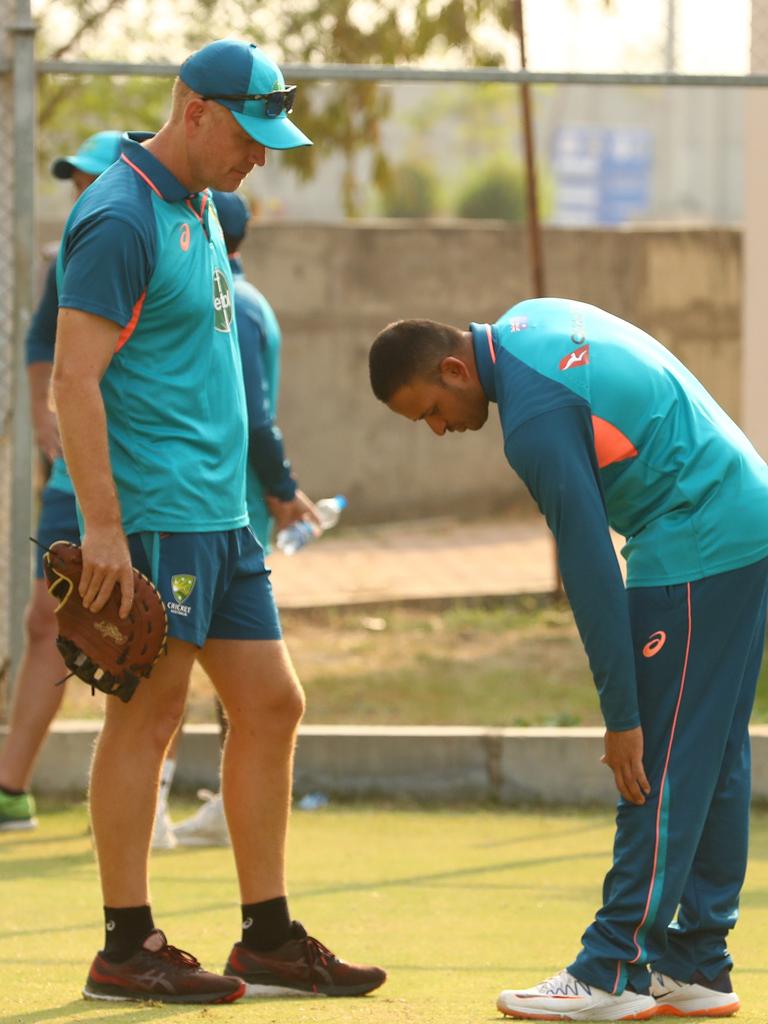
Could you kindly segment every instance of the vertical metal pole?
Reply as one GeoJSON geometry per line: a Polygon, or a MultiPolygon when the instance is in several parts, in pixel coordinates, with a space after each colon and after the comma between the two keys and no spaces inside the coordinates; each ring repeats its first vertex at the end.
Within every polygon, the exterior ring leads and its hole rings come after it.
{"type": "Polygon", "coordinates": [[[14,285],[13,432],[11,524],[9,633],[12,681],[18,666],[23,640],[23,616],[29,593],[31,560],[29,539],[32,507],[32,448],[24,341],[34,301],[35,223],[34,214],[35,166],[36,79],[34,59],[35,25],[31,17],[29,0],[16,0],[16,22],[11,26],[13,45],[13,130],[14,144],[13,225],[15,280],[14,285]]]}
{"type": "Polygon", "coordinates": [[[665,71],[670,74],[675,72],[676,60],[676,0],[667,0],[667,24],[665,48],[665,71]]]}
{"type": "MultiPolygon", "coordinates": [[[[545,293],[545,281],[540,222],[538,206],[538,185],[533,124],[533,110],[529,83],[525,82],[519,86],[522,117],[527,191],[527,218],[533,290],[534,297],[542,297],[545,293]]],[[[514,22],[517,27],[521,67],[523,71],[527,70],[524,12],[523,0],[513,0],[514,8],[514,22]]]]}
{"type": "MultiPolygon", "coordinates": [[[[766,381],[768,377],[768,348],[765,326],[768,321],[768,291],[766,287],[766,268],[768,264],[768,198],[765,187],[765,168],[768,161],[768,88],[752,88],[745,90],[744,107],[744,204],[742,218],[743,285],[742,290],[742,341],[740,415],[739,422],[763,458],[768,458],[768,403],[766,399],[766,381]]],[[[753,74],[768,73],[768,0],[751,0],[751,28],[750,69],[753,74]]]]}
{"type": "MultiPolygon", "coordinates": [[[[546,294],[544,262],[538,201],[538,183],[533,122],[533,110],[530,87],[526,81],[519,86],[523,129],[527,192],[527,219],[532,282],[532,293],[534,297],[542,297],[546,294]]],[[[521,70],[527,70],[527,60],[525,34],[524,0],[513,0],[513,22],[516,26],[518,36],[521,70]]],[[[553,540],[552,546],[553,590],[554,595],[562,594],[563,588],[559,566],[557,546],[553,540]]]]}

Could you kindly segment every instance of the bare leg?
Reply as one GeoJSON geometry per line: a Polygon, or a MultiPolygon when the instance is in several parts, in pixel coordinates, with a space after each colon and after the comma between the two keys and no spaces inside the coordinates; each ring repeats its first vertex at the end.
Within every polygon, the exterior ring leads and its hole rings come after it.
{"type": "Polygon", "coordinates": [[[44,581],[35,579],[33,583],[31,598],[26,613],[26,644],[19,670],[15,680],[8,734],[0,755],[0,785],[12,789],[24,790],[28,788],[37,756],[63,698],[64,686],[54,686],[67,675],[67,670],[55,644],[57,629],[54,611],[57,602],[48,594],[44,581]]]}
{"type": "Polygon", "coordinates": [[[183,710],[190,671],[197,651],[194,645],[170,638],[167,655],[156,664],[151,677],[141,683],[130,702],[125,704],[114,698],[107,699],[105,723],[95,751],[91,774],[90,806],[105,905],[116,908],[140,906],[149,902],[148,871],[147,865],[160,769],[168,745],[179,724],[183,710]]]}
{"type": "Polygon", "coordinates": [[[222,763],[222,791],[240,885],[242,903],[254,903],[286,895],[284,862],[285,843],[290,805],[293,757],[296,731],[304,709],[303,692],[283,641],[209,640],[200,655],[201,663],[213,682],[225,707],[229,725],[222,763]]]}

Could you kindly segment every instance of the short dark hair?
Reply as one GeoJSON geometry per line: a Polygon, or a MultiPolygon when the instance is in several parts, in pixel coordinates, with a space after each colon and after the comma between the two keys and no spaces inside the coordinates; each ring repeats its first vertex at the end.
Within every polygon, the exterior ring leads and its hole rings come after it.
{"type": "Polygon", "coordinates": [[[378,334],[371,347],[369,355],[369,369],[371,386],[376,397],[386,404],[398,390],[417,377],[428,379],[439,377],[439,366],[444,358],[461,350],[463,335],[459,329],[439,322],[423,319],[410,319],[393,322],[378,334]]]}

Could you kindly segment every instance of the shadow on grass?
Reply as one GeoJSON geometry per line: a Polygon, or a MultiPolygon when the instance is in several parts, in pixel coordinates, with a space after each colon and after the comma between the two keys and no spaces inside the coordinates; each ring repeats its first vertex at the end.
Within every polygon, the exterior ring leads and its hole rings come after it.
{"type": "Polygon", "coordinates": [[[7,858],[1,860],[3,879],[9,881],[28,878],[37,878],[64,875],[69,871],[84,866],[90,866],[94,864],[93,852],[89,849],[78,853],[58,855],[49,859],[45,858],[7,858]]]}
{"type": "MultiPolygon", "coordinates": [[[[517,870],[548,865],[566,864],[571,865],[576,861],[595,860],[606,860],[607,854],[603,852],[576,854],[571,852],[562,855],[524,860],[512,860],[474,867],[422,874],[355,883],[340,884],[319,888],[301,890],[301,896],[324,896],[333,894],[401,887],[418,886],[444,882],[454,883],[459,880],[475,878],[499,872],[517,870]]],[[[494,888],[508,888],[513,886],[511,882],[508,886],[495,884],[494,888]]],[[[515,882],[514,887],[519,889],[519,882],[515,882]]]]}
{"type": "Polygon", "coordinates": [[[200,1014],[207,1004],[166,1004],[151,1002],[138,1003],[132,1002],[106,1004],[101,1001],[94,1001],[78,998],[48,1009],[36,1009],[27,1013],[15,1011],[7,1015],[0,1015],[0,1024],[38,1024],[38,1022],[75,1021],[93,1024],[136,1024],[152,1019],[162,1019],[177,1016],[185,1011],[200,1014]],[[111,1012],[105,1013],[108,1004],[111,1012]]]}
{"type": "Polygon", "coordinates": [[[15,850],[24,847],[36,848],[48,845],[60,845],[64,843],[81,842],[88,839],[89,833],[86,828],[80,831],[62,834],[44,835],[26,832],[17,832],[1,833],[0,850],[11,849],[15,850]]]}
{"type": "MultiPolygon", "coordinates": [[[[88,930],[93,930],[96,937],[94,945],[95,950],[98,939],[102,937],[103,922],[100,916],[89,920],[52,927],[41,927],[39,923],[28,928],[15,928],[11,930],[0,931],[0,940],[26,935],[54,935],[58,933],[69,933],[88,930]]],[[[162,915],[163,920],[187,917],[191,914],[201,914],[218,911],[232,911],[232,902],[227,900],[185,906],[177,910],[163,910],[162,915]]],[[[24,960],[14,960],[20,964],[24,960]]],[[[61,962],[57,959],[51,962],[61,962]]],[[[1,1024],[4,1018],[0,1018],[1,1024]]]]}

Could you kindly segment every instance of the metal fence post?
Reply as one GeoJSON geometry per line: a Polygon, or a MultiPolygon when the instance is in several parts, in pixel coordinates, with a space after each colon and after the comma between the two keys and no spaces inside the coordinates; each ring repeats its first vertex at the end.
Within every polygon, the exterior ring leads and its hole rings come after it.
{"type": "Polygon", "coordinates": [[[16,17],[10,28],[13,45],[13,250],[14,272],[12,331],[12,385],[11,398],[12,448],[10,459],[13,483],[10,508],[8,615],[8,644],[11,680],[18,664],[23,640],[23,616],[29,592],[31,555],[28,538],[30,529],[32,493],[31,474],[31,436],[25,362],[24,341],[34,300],[35,224],[34,215],[36,78],[34,59],[35,25],[31,17],[29,0],[16,0],[16,17]]]}

